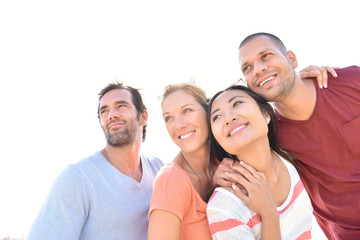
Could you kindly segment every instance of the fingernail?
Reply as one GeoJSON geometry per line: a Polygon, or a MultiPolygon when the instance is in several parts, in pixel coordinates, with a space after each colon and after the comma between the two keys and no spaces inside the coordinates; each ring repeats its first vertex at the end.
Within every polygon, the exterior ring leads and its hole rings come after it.
{"type": "Polygon", "coordinates": [[[228,173],[230,172],[225,172],[226,175],[230,174],[228,173]]]}
{"type": "Polygon", "coordinates": [[[327,88],[327,84],[324,84],[324,88],[327,88]]]}
{"type": "Polygon", "coordinates": [[[239,161],[241,162],[239,163],[243,165],[245,163],[243,161],[239,161]]]}
{"type": "Polygon", "coordinates": [[[321,89],[324,87],[320,84],[319,88],[320,86],[320,90],[321,89]]]}
{"type": "Polygon", "coordinates": [[[235,184],[233,182],[232,187],[234,191],[235,189],[235,184]]]}

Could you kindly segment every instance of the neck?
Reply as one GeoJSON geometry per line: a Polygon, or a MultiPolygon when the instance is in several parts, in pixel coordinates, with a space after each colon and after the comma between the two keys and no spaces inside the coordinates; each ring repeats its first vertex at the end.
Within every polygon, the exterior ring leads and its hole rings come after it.
{"type": "Polygon", "coordinates": [[[174,161],[180,165],[188,174],[191,180],[192,184],[200,196],[203,200],[203,201],[207,202],[210,196],[211,192],[212,191],[208,191],[212,188],[212,182],[213,176],[215,169],[215,165],[213,165],[210,159],[210,148],[208,142],[205,147],[193,152],[185,152],[181,150],[177,156],[174,161]]]}
{"type": "Polygon", "coordinates": [[[196,151],[192,152],[186,152],[182,151],[180,152],[184,158],[184,159],[191,167],[196,173],[206,172],[209,170],[210,160],[210,148],[208,143],[207,145],[200,149],[196,151]]]}
{"type": "Polygon", "coordinates": [[[106,146],[101,152],[106,159],[118,170],[124,174],[140,182],[142,175],[142,168],[139,154],[141,142],[135,141],[135,143],[120,147],[115,147],[108,144],[106,146]]]}
{"type": "Polygon", "coordinates": [[[278,175],[279,159],[274,152],[270,148],[268,140],[266,135],[266,138],[261,139],[251,146],[247,146],[246,148],[242,148],[237,156],[239,160],[244,162],[250,165],[258,171],[262,172],[270,182],[272,179],[276,179],[278,175]]]}
{"type": "Polygon", "coordinates": [[[287,97],[278,102],[274,102],[274,106],[279,113],[281,115],[286,118],[293,120],[308,120],[311,116],[314,110],[316,102],[316,89],[314,85],[313,80],[309,79],[301,79],[297,76],[295,81],[295,85],[290,94],[287,95],[287,97]]]}
{"type": "Polygon", "coordinates": [[[262,172],[265,175],[266,181],[270,189],[271,194],[273,199],[276,206],[281,206],[286,199],[290,190],[291,184],[291,179],[286,167],[282,160],[278,157],[276,153],[271,150],[269,145],[263,144],[258,144],[259,146],[251,150],[245,151],[241,150],[242,154],[244,151],[244,155],[237,155],[239,159],[245,162],[250,165],[258,171],[262,172]]]}

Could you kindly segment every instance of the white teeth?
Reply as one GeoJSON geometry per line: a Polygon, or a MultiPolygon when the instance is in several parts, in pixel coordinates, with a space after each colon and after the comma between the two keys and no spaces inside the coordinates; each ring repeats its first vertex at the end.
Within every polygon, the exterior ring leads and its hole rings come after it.
{"type": "Polygon", "coordinates": [[[188,133],[184,135],[180,136],[180,139],[185,139],[189,137],[195,133],[193,132],[189,132],[191,133],[188,133]]]}
{"type": "Polygon", "coordinates": [[[230,132],[230,137],[232,135],[237,131],[245,127],[245,125],[242,125],[234,129],[230,132]]]}
{"type": "Polygon", "coordinates": [[[271,77],[270,77],[261,83],[260,86],[262,86],[268,82],[269,81],[274,79],[274,76],[273,76],[271,77]]]}

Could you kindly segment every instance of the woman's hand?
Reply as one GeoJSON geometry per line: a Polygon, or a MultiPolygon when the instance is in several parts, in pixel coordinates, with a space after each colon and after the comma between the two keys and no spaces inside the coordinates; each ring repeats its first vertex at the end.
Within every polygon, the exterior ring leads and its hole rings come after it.
{"type": "Polygon", "coordinates": [[[226,173],[236,173],[236,171],[232,169],[232,166],[237,165],[239,165],[239,161],[228,158],[224,158],[219,165],[216,170],[213,177],[213,185],[216,186],[218,185],[222,187],[231,187],[233,182],[232,181],[226,173]]]}
{"type": "Polygon", "coordinates": [[[312,65],[309,66],[303,69],[299,72],[300,76],[300,78],[309,78],[316,77],[318,82],[319,88],[327,88],[327,84],[328,80],[327,72],[329,72],[332,76],[336,78],[337,76],[335,69],[339,69],[338,68],[334,68],[327,66],[320,67],[312,65]]]}
{"type": "Polygon", "coordinates": [[[279,214],[275,205],[268,183],[264,174],[259,172],[249,165],[244,162],[240,162],[240,164],[232,166],[232,169],[237,171],[238,173],[229,172],[225,175],[228,175],[232,181],[238,183],[246,189],[247,194],[243,191],[233,182],[232,186],[236,196],[240,198],[245,204],[255,212],[259,214],[263,218],[275,218],[279,216],[279,214]]]}
{"type": "Polygon", "coordinates": [[[236,196],[240,198],[248,207],[261,216],[261,220],[262,224],[261,230],[262,240],[275,240],[281,239],[280,222],[280,215],[277,209],[272,196],[268,183],[264,174],[259,172],[249,165],[241,161],[239,165],[232,166],[233,169],[239,172],[238,174],[230,173],[226,174],[232,179],[237,182],[246,189],[247,193],[242,190],[235,184],[232,185],[234,191],[236,196]]]}
{"type": "Polygon", "coordinates": [[[234,194],[246,204],[252,210],[260,215],[262,224],[261,229],[261,235],[263,240],[275,240],[281,239],[280,224],[280,216],[273,199],[268,183],[264,174],[255,170],[253,167],[243,162],[235,161],[231,159],[224,159],[219,166],[214,176],[214,183],[215,181],[222,186],[226,186],[231,185],[234,191],[234,194]]]}

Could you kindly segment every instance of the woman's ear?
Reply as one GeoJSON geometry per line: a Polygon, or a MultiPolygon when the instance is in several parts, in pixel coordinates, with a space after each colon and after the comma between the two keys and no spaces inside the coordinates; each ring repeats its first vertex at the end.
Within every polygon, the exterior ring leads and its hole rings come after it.
{"type": "Polygon", "coordinates": [[[268,125],[270,123],[271,119],[270,115],[266,112],[264,112],[263,115],[264,118],[268,125]]]}

